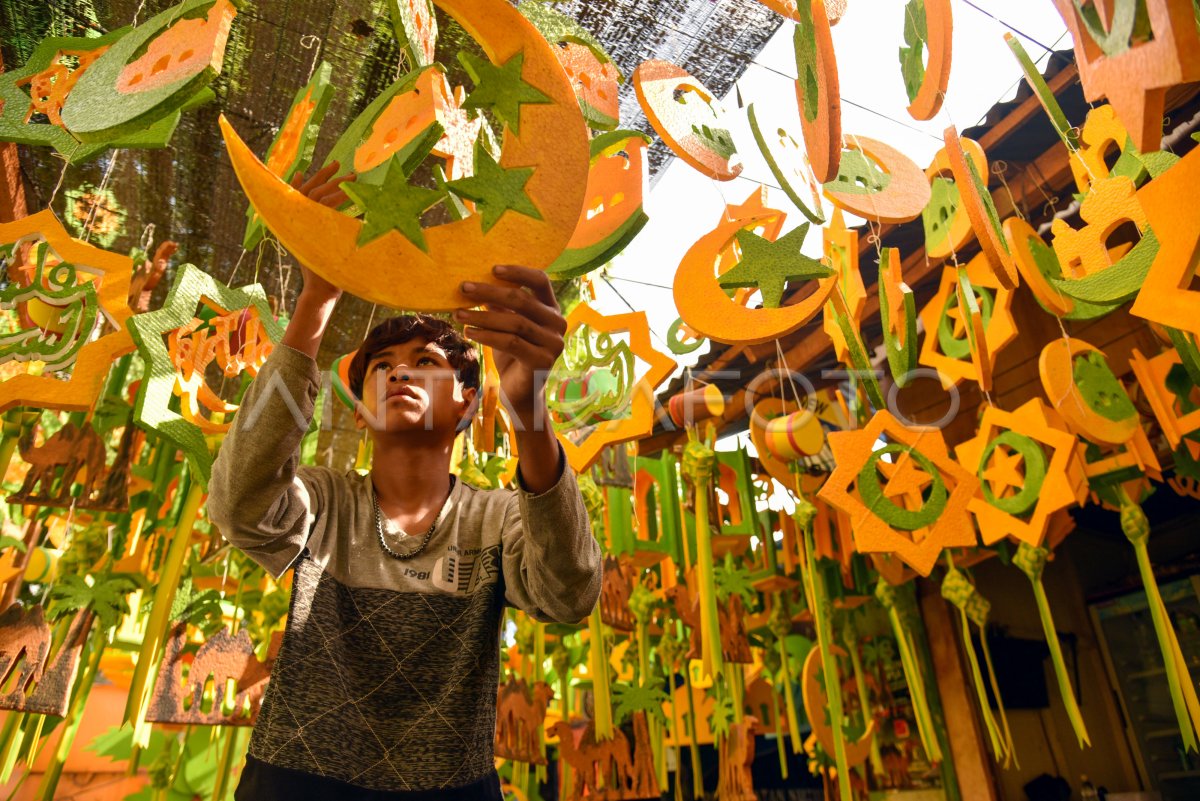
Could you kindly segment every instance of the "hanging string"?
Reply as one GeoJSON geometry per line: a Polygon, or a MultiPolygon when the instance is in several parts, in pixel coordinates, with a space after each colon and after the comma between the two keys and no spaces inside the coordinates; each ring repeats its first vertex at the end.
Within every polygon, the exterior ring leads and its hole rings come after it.
{"type": "Polygon", "coordinates": [[[52,156],[63,160],[63,165],[56,183],[47,203],[47,208],[52,208],[53,204],[60,189],[62,187],[69,164],[65,156],[53,152],[52,156]]]}
{"type": "Polygon", "coordinates": [[[108,186],[120,152],[114,151],[111,156],[99,186],[93,193],[92,201],[84,227],[84,235],[83,239],[85,243],[90,241],[100,200],[108,186]]]}
{"type": "Polygon", "coordinates": [[[306,50],[312,50],[313,52],[307,79],[306,83],[311,80],[321,56],[323,52],[323,39],[317,35],[309,33],[301,36],[299,41],[302,48],[306,50]]]}
{"type": "Polygon", "coordinates": [[[131,22],[131,26],[137,26],[140,16],[146,4],[146,0],[140,0],[139,4],[132,17],[131,22]]]}

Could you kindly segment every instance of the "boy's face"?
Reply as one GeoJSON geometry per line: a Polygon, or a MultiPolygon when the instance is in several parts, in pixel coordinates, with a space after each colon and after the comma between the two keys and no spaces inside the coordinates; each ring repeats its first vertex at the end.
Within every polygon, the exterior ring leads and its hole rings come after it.
{"type": "Polygon", "coordinates": [[[392,345],[374,354],[367,364],[362,389],[362,399],[354,415],[359,428],[371,428],[381,432],[404,432],[433,431],[453,434],[476,394],[475,388],[464,388],[458,379],[457,372],[440,347],[421,338],[415,338],[405,342],[392,345]]]}

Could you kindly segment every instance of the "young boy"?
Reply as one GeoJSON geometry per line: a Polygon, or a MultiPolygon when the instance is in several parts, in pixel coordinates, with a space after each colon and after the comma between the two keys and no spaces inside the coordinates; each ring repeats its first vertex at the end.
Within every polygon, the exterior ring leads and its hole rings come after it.
{"type": "MultiPolygon", "coordinates": [[[[213,467],[207,513],[226,538],[277,577],[294,569],[292,597],[286,631],[258,717],[236,798],[258,800],[502,799],[493,754],[501,622],[506,602],[543,621],[577,622],[589,615],[601,592],[601,558],[578,487],[549,424],[544,393],[545,375],[561,352],[566,327],[545,273],[521,267],[497,267],[496,275],[514,287],[463,284],[463,295],[484,309],[454,312],[469,337],[494,348],[502,392],[513,418],[519,454],[518,490],[480,491],[448,474],[455,435],[469,421],[479,387],[479,365],[473,346],[446,322],[422,315],[390,318],[369,333],[350,365],[351,389],[360,400],[354,419],[374,440],[371,475],[298,465],[300,447],[320,381],[315,356],[340,290],[307,270],[291,323],[246,395],[213,467]]],[[[334,206],[340,199],[321,189],[330,172],[317,175],[301,190],[334,206]]]]}

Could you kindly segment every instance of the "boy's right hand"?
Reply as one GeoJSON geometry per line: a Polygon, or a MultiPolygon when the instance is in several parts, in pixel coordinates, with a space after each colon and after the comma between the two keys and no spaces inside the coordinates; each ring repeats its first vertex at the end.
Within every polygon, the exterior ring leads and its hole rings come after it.
{"type": "MultiPolygon", "coordinates": [[[[311,200],[335,209],[349,199],[341,186],[344,182],[355,180],[357,176],[353,173],[334,178],[340,168],[340,163],[335,160],[305,180],[303,174],[297,173],[291,181],[291,185],[311,200]]],[[[341,289],[301,264],[303,283],[301,294],[315,301],[336,301],[342,293],[341,289]]]]}

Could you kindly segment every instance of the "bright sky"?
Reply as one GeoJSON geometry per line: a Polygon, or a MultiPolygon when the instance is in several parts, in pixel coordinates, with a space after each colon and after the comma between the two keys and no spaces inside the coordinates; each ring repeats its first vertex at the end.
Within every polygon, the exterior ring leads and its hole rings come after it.
{"type": "MultiPolygon", "coordinates": [[[[832,30],[841,90],[843,133],[869,136],[898,148],[924,170],[942,144],[942,130],[953,123],[961,130],[977,124],[993,104],[1013,97],[1022,74],[1002,35],[1011,28],[1041,68],[1049,50],[1070,48],[1072,41],[1060,16],[1048,0],[955,0],[952,69],[945,103],[933,121],[918,122],[909,117],[897,54],[901,46],[904,0],[850,0],[845,15],[832,30]]],[[[745,166],[739,178],[726,182],[712,181],[676,157],[659,177],[644,205],[650,220],[636,240],[613,263],[609,273],[613,286],[595,279],[598,309],[608,314],[627,312],[630,306],[647,312],[657,349],[665,350],[666,331],[677,316],[669,289],[679,261],[694,241],[717,224],[726,203],[742,203],[759,183],[776,184],[752,137],[744,110],[737,109],[736,90],[724,99],[730,128],[745,166]],[[641,285],[630,280],[660,285],[668,289],[641,285]]],[[[794,90],[793,22],[786,21],[736,84],[746,105],[754,102],[756,111],[801,140],[794,90]]],[[[789,213],[784,232],[806,221],[781,190],[768,189],[768,203],[789,213]]],[[[811,228],[803,252],[819,257],[822,249],[819,229],[811,228]]],[[[681,360],[681,365],[692,364],[708,350],[707,345],[681,360]]],[[[848,226],[862,222],[847,216],[848,226]]]]}

